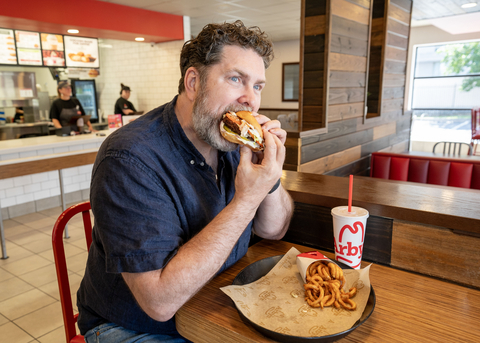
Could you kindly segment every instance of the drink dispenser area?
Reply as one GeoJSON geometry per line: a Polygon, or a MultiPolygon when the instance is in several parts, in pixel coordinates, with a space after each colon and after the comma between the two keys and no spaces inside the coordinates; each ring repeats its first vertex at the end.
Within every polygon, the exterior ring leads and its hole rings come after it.
{"type": "Polygon", "coordinates": [[[50,105],[47,92],[37,92],[36,79],[34,72],[24,72],[0,71],[0,140],[23,138],[48,135],[49,131],[48,122],[48,109],[50,105]],[[23,114],[17,116],[17,120],[14,120],[17,107],[23,111],[23,114]]]}

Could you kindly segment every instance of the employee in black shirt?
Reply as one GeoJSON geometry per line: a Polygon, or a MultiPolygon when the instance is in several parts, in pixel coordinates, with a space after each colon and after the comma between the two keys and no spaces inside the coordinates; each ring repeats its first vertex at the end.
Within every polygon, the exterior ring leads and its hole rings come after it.
{"type": "Polygon", "coordinates": [[[122,83],[121,84],[121,89],[120,93],[121,97],[116,101],[114,111],[115,114],[120,114],[125,115],[132,114],[136,112],[134,105],[130,102],[128,100],[130,96],[130,91],[131,93],[130,87],[126,86],[122,83]]]}
{"type": "Polygon", "coordinates": [[[15,111],[14,122],[18,123],[17,122],[18,119],[18,122],[22,122],[22,119],[24,119],[24,112],[23,107],[15,107],[15,111]]]}
{"type": "MultiPolygon", "coordinates": [[[[72,123],[71,119],[74,116],[81,115],[85,115],[85,112],[79,100],[72,97],[72,90],[70,85],[67,81],[63,81],[58,84],[57,90],[59,98],[54,101],[50,109],[50,118],[54,124],[55,128],[61,128],[66,126],[70,126],[73,131],[79,131],[77,124],[82,124],[77,121],[72,123]]],[[[91,132],[94,131],[89,119],[86,123],[86,124],[91,132]]]]}

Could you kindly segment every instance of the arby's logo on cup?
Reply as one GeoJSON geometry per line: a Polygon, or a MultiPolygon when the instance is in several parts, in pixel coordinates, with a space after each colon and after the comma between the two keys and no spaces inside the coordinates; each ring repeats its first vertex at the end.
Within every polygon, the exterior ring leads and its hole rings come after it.
{"type": "Polygon", "coordinates": [[[369,214],[367,210],[363,208],[355,206],[351,206],[350,212],[348,206],[339,206],[332,208],[333,230],[333,239],[335,251],[335,259],[346,264],[355,269],[359,269],[362,261],[363,248],[365,236],[367,221],[369,214]]]}
{"type": "MultiPolygon", "coordinates": [[[[334,237],[335,250],[336,254],[336,259],[340,261],[347,262],[353,268],[360,266],[363,251],[363,247],[364,235],[365,231],[363,223],[359,221],[353,222],[353,227],[349,225],[345,225],[341,228],[339,236],[339,240],[338,245],[334,237]],[[358,241],[358,239],[343,239],[346,230],[349,231],[351,235],[361,235],[361,244],[357,245],[353,245],[351,241],[358,241]],[[355,264],[356,261],[359,264],[355,264]]],[[[347,236],[349,235],[348,231],[347,236]]]]}

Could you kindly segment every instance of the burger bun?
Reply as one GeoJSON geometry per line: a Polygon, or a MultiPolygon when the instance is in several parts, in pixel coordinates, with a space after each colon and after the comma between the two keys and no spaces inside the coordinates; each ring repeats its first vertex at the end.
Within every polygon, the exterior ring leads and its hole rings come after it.
{"type": "Polygon", "coordinates": [[[236,112],[236,113],[239,118],[244,120],[250,124],[257,130],[260,135],[262,139],[264,139],[263,135],[263,131],[261,127],[261,126],[256,119],[252,114],[252,112],[246,111],[238,111],[240,112],[236,112]]]}
{"type": "MultiPolygon", "coordinates": [[[[223,120],[220,123],[220,132],[223,138],[230,142],[241,145],[245,145],[255,152],[264,150],[258,144],[253,141],[241,138],[238,134],[231,132],[225,130],[223,120]]],[[[263,140],[263,131],[260,125],[252,114],[251,112],[245,111],[236,112],[237,116],[241,119],[245,120],[255,128],[259,133],[263,140]]]]}

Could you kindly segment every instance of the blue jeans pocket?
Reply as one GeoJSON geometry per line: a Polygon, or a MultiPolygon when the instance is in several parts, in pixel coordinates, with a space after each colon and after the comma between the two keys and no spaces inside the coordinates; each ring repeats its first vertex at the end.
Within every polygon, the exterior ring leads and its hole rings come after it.
{"type": "Polygon", "coordinates": [[[190,342],[177,334],[172,336],[171,335],[155,334],[141,333],[129,330],[113,323],[105,323],[107,324],[102,324],[88,331],[84,337],[86,343],[116,343],[120,342],[127,343],[158,343],[162,342],[175,343],[183,343],[190,342]]]}
{"type": "Polygon", "coordinates": [[[117,325],[112,323],[105,323],[107,324],[102,324],[90,330],[85,334],[84,338],[86,342],[87,343],[99,343],[99,336],[104,333],[108,331],[116,328],[120,326],[117,325]]]}

